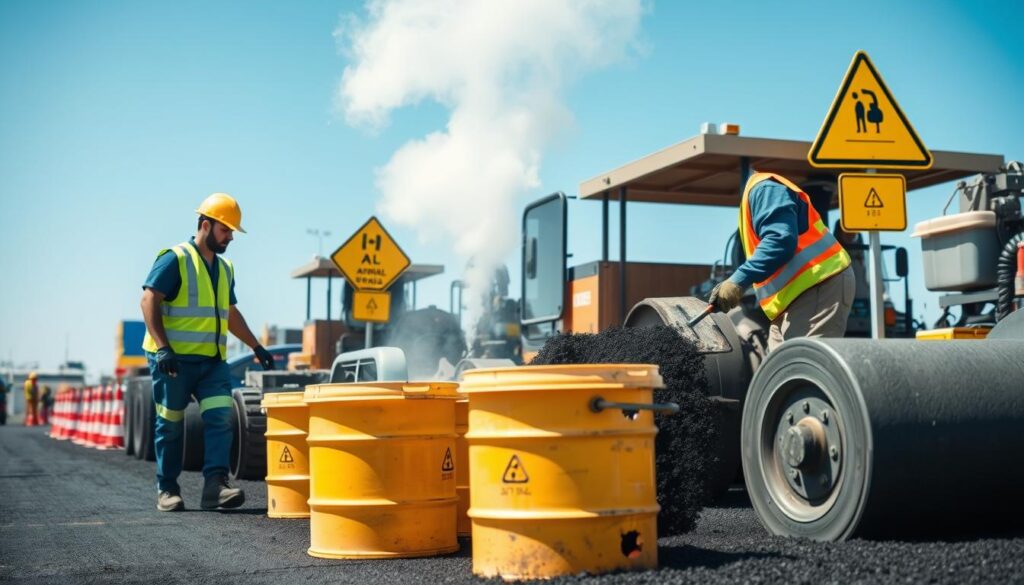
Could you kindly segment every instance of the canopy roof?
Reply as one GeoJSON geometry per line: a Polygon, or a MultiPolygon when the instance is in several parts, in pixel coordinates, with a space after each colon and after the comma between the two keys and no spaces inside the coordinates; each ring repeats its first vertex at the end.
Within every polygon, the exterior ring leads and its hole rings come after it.
{"type": "MultiPolygon", "coordinates": [[[[813,168],[806,159],[812,143],[803,141],[759,138],[734,135],[701,134],[580,183],[579,196],[583,199],[600,199],[606,192],[610,200],[618,200],[621,187],[625,187],[629,201],[722,206],[739,206],[744,157],[753,170],[776,172],[801,185],[811,182],[835,182],[840,173],[852,171],[813,168]]],[[[1002,155],[964,153],[947,151],[933,151],[934,165],[928,170],[880,171],[901,173],[906,177],[908,191],[959,179],[983,172],[994,172],[1005,162],[1002,155]]]]}

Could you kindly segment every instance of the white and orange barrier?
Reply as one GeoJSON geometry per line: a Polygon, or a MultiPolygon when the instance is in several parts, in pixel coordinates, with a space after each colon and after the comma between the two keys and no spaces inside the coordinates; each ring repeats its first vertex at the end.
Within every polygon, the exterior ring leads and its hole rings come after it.
{"type": "Polygon", "coordinates": [[[50,436],[56,439],[65,440],[69,439],[76,444],[103,449],[115,449],[124,447],[124,437],[122,423],[124,415],[124,389],[122,384],[69,389],[58,394],[50,436]]]}

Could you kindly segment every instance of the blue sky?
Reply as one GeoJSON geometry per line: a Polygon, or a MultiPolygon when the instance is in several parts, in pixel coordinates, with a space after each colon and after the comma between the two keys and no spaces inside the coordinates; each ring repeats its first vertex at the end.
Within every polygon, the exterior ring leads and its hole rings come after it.
{"type": "MultiPolygon", "coordinates": [[[[317,251],[307,227],[332,230],[324,249],[333,249],[376,211],[375,173],[402,144],[445,127],[445,107],[428,101],[394,111],[389,125],[375,132],[349,127],[335,105],[335,94],[348,60],[333,33],[346,14],[365,14],[362,2],[47,2],[3,0],[0,4],[0,307],[0,358],[52,367],[64,359],[66,340],[71,358],[85,360],[92,373],[111,372],[117,320],[138,317],[139,288],[157,250],[187,238],[194,230],[193,208],[211,191],[227,191],[240,199],[248,234],[238,236],[227,254],[236,263],[239,306],[257,332],[264,322],[298,328],[305,317],[305,285],[287,275],[317,251]]],[[[1019,111],[1024,88],[1024,53],[1011,2],[925,3],[860,2],[842,10],[829,3],[675,2],[647,2],[638,37],[639,46],[627,59],[577,79],[563,95],[574,124],[541,159],[539,188],[522,202],[558,189],[574,194],[580,181],[694,135],[703,121],[740,123],[744,135],[812,140],[855,50],[866,49],[925,143],[932,149],[1003,154],[1008,160],[1024,158],[1024,120],[1019,111]]],[[[736,218],[732,210],[636,205],[629,212],[630,256],[637,260],[709,262],[718,257],[736,218]]],[[[388,226],[415,262],[446,264],[446,275],[422,282],[419,302],[447,307],[448,284],[462,268],[444,238],[425,243],[411,229],[388,226]]],[[[599,257],[599,204],[575,203],[569,249],[581,263],[599,257]]],[[[924,290],[917,241],[899,233],[882,239],[912,251],[912,296],[930,321],[938,314],[936,296],[924,290]]],[[[909,194],[910,224],[938,214],[953,184],[909,194]]],[[[323,316],[322,290],[314,290],[314,316],[323,316]]]]}

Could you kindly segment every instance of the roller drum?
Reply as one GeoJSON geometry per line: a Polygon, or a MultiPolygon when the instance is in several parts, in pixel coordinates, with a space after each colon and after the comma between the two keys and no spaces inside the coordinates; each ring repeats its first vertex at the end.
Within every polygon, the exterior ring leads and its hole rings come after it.
{"type": "Polygon", "coordinates": [[[1020,493],[1024,472],[1024,339],[919,342],[911,340],[800,339],[786,342],[768,357],[755,374],[744,405],[741,442],[744,473],[750,498],[763,524],[774,534],[832,541],[856,537],[933,535],[1019,527],[1024,510],[1020,493]]]}

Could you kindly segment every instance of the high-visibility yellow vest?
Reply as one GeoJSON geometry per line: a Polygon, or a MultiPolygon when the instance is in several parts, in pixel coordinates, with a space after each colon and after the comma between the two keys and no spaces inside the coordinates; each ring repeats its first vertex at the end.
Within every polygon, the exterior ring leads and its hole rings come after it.
{"type": "MultiPolygon", "coordinates": [[[[168,340],[174,353],[226,358],[230,290],[234,275],[232,263],[218,256],[214,258],[219,264],[218,284],[215,290],[208,270],[197,249],[189,243],[182,243],[170,249],[177,257],[181,283],[177,296],[171,301],[161,302],[162,321],[168,340]]],[[[156,352],[159,348],[147,330],[143,343],[143,349],[149,352],[156,352]]],[[[162,249],[161,254],[169,251],[162,249]]]]}
{"type": "Polygon", "coordinates": [[[800,294],[845,269],[851,262],[849,254],[827,229],[811,202],[809,196],[793,183],[781,176],[771,173],[755,173],[747,182],[741,202],[739,218],[739,230],[746,257],[751,257],[761,240],[754,229],[749,202],[749,195],[755,186],[765,180],[774,180],[792,190],[804,202],[808,213],[807,230],[799,235],[794,256],[767,279],[754,284],[755,295],[762,309],[768,318],[773,320],[787,308],[800,294]]]}

